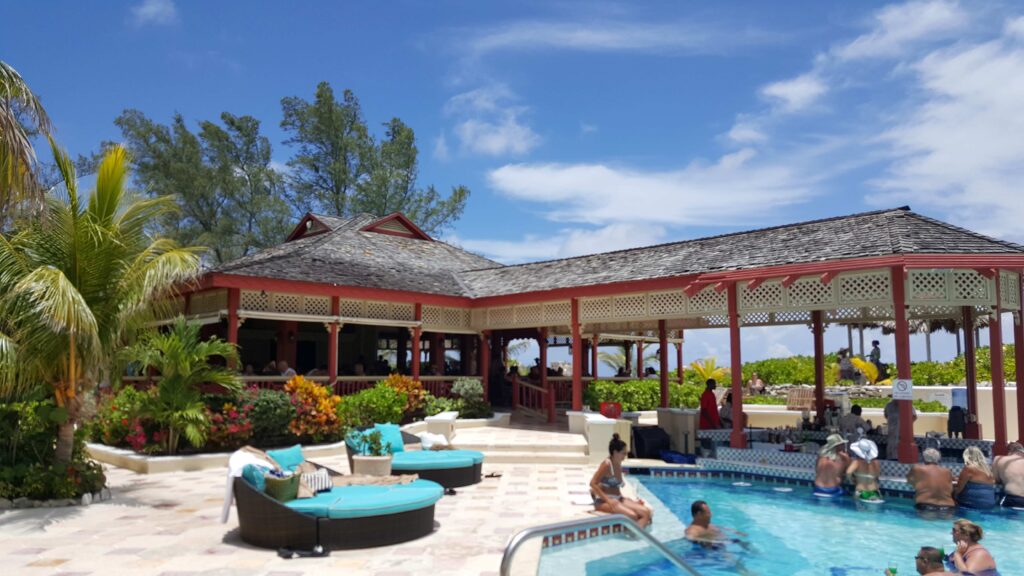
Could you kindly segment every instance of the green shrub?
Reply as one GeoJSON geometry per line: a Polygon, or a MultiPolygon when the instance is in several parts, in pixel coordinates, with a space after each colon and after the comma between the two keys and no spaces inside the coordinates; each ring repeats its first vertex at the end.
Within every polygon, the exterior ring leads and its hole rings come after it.
{"type": "Polygon", "coordinates": [[[742,399],[744,404],[761,405],[786,405],[788,400],[784,397],[777,397],[760,395],[758,396],[746,396],[742,399]]]}
{"type": "Polygon", "coordinates": [[[436,397],[431,394],[427,393],[424,398],[424,412],[426,416],[433,416],[442,412],[455,410],[457,411],[461,408],[462,404],[461,400],[457,398],[441,397],[436,397]]]}
{"type": "MultiPolygon", "coordinates": [[[[949,411],[941,402],[935,401],[914,400],[913,404],[916,409],[921,412],[932,413],[945,413],[949,411]]],[[[855,404],[859,405],[863,408],[884,408],[892,398],[886,397],[872,398],[850,398],[851,405],[855,404]]]]}
{"type": "MultiPolygon", "coordinates": [[[[656,379],[646,379],[622,382],[600,381],[590,383],[585,392],[584,403],[596,411],[602,402],[614,402],[619,403],[624,411],[652,410],[660,406],[660,382],[656,379]]],[[[699,406],[699,399],[704,387],[691,384],[680,385],[676,382],[669,382],[669,404],[673,407],[682,407],[693,408],[699,406]]]]}
{"type": "Polygon", "coordinates": [[[370,426],[376,423],[396,423],[400,422],[404,414],[407,402],[406,394],[398,391],[386,384],[380,383],[374,387],[363,390],[357,393],[343,397],[337,408],[338,421],[343,428],[370,426]]]}
{"type": "Polygon", "coordinates": [[[252,406],[249,416],[253,427],[253,441],[261,446],[270,443],[278,443],[291,437],[288,427],[296,414],[296,410],[287,393],[275,390],[251,388],[242,393],[242,401],[252,406]]]}
{"type": "Polygon", "coordinates": [[[476,418],[491,418],[494,414],[493,407],[487,402],[482,400],[470,400],[460,399],[461,401],[456,410],[458,410],[460,417],[469,419],[476,418]]]}
{"type": "Polygon", "coordinates": [[[112,446],[129,446],[129,437],[137,432],[137,428],[140,424],[138,420],[141,409],[146,398],[146,393],[137,390],[131,386],[124,386],[118,392],[101,394],[95,417],[86,427],[89,436],[93,441],[102,443],[112,446]]]}
{"type": "Polygon", "coordinates": [[[452,393],[456,396],[464,400],[472,402],[483,401],[483,386],[481,380],[476,378],[459,378],[454,381],[452,388],[452,393]]]}

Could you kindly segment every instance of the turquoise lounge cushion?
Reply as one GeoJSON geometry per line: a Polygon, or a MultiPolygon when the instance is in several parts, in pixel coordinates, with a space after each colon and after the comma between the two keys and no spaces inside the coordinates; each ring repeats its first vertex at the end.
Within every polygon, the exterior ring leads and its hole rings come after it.
{"type": "Polygon", "coordinates": [[[390,443],[390,451],[392,454],[404,451],[404,444],[399,426],[396,424],[381,424],[379,423],[374,425],[374,429],[380,431],[382,443],[385,446],[390,443]]]}
{"type": "Polygon", "coordinates": [[[267,454],[282,468],[289,471],[294,472],[299,465],[305,460],[302,452],[301,445],[298,444],[289,448],[267,451],[267,454]]]}
{"type": "Polygon", "coordinates": [[[482,452],[471,450],[448,450],[442,452],[447,452],[455,454],[461,456],[469,457],[473,460],[474,464],[482,464],[484,460],[484,455],[482,452]]]}
{"type": "Polygon", "coordinates": [[[459,451],[412,451],[395,454],[392,459],[392,469],[406,471],[452,469],[471,467],[475,464],[474,459],[470,456],[458,453],[459,451]]]}
{"type": "Polygon", "coordinates": [[[444,488],[438,484],[425,480],[416,480],[408,484],[352,486],[334,487],[331,491],[319,494],[312,498],[292,500],[285,505],[299,512],[319,517],[338,519],[357,518],[386,515],[421,509],[433,505],[443,496],[444,488]]]}
{"type": "Polygon", "coordinates": [[[265,488],[265,473],[271,469],[268,467],[263,467],[251,464],[248,464],[244,466],[242,473],[242,478],[260,492],[264,492],[265,488]]]}

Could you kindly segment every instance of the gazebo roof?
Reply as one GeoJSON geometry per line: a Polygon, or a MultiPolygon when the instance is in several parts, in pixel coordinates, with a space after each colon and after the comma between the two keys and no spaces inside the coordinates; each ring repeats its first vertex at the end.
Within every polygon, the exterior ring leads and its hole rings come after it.
{"type": "Polygon", "coordinates": [[[408,226],[416,227],[402,216],[395,225],[396,215],[381,217],[362,213],[349,219],[308,213],[285,243],[221,265],[212,272],[342,285],[463,296],[465,291],[456,276],[459,271],[501,265],[496,262],[430,238],[417,229],[406,234],[400,232],[408,226]]]}
{"type": "Polygon", "coordinates": [[[912,212],[907,206],[645,247],[511,266],[506,266],[427,236],[401,214],[379,217],[363,213],[349,218],[307,214],[285,243],[216,267],[213,272],[249,276],[477,298],[595,285],[778,266],[909,254],[1024,254],[1024,246],[992,238],[912,212]]]}
{"type": "Polygon", "coordinates": [[[578,257],[463,272],[459,276],[475,298],[563,288],[697,274],[870,257],[915,254],[1024,254],[1024,246],[992,238],[912,212],[908,206],[716,236],[578,257]]]}

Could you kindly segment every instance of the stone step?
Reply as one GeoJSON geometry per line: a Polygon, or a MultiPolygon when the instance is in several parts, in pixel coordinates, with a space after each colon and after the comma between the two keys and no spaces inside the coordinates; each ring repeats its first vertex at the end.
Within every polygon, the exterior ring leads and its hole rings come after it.
{"type": "Polygon", "coordinates": [[[580,438],[579,442],[551,444],[538,443],[534,444],[503,442],[459,441],[457,434],[452,443],[455,449],[474,450],[487,453],[519,452],[538,453],[566,453],[587,455],[587,444],[580,438]]]}
{"type": "Polygon", "coordinates": [[[574,465],[589,465],[589,458],[586,454],[574,452],[528,451],[508,451],[488,452],[484,451],[485,456],[484,465],[500,463],[525,464],[551,464],[574,465]]]}

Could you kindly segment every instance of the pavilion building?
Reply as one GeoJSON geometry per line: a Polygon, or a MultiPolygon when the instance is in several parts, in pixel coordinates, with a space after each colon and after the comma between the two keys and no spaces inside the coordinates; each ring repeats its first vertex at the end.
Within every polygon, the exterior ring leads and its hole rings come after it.
{"type": "MultiPolygon", "coordinates": [[[[902,207],[646,247],[518,265],[505,266],[430,237],[401,213],[380,217],[362,214],[347,219],[307,213],[282,244],[216,267],[178,301],[178,311],[241,347],[243,362],[258,368],[272,360],[285,360],[301,372],[321,368],[319,379],[345,394],[370,384],[364,374],[379,372],[378,355],[394,355],[398,369],[422,380],[435,395],[447,394],[454,373],[484,377],[486,393],[494,400],[510,395],[503,376],[503,354],[512,339],[537,338],[544,367],[549,343],[566,342],[572,349],[572,376],[553,380],[542,369],[540,383],[515,385],[512,405],[552,418],[557,405],[581,409],[584,385],[597,373],[597,346],[602,342],[657,342],[663,353],[674,343],[678,364],[682,366],[682,341],[687,330],[728,327],[730,334],[734,427],[730,444],[743,448],[740,329],[749,326],[809,325],[816,359],[816,404],[824,407],[824,329],[828,324],[895,323],[896,378],[910,379],[909,319],[945,319],[964,327],[969,413],[977,413],[974,328],[982,317],[989,322],[996,451],[1004,450],[1007,441],[1005,383],[1002,359],[1001,312],[1013,312],[1017,383],[1024,381],[1024,333],[1021,321],[1023,246],[978,234],[902,207]]],[[[901,461],[917,461],[908,400],[901,404],[901,461]]],[[[661,405],[668,406],[668,353],[660,354],[661,405]]],[[[1018,435],[1024,438],[1024,402],[1017,402],[1018,435]]]]}

